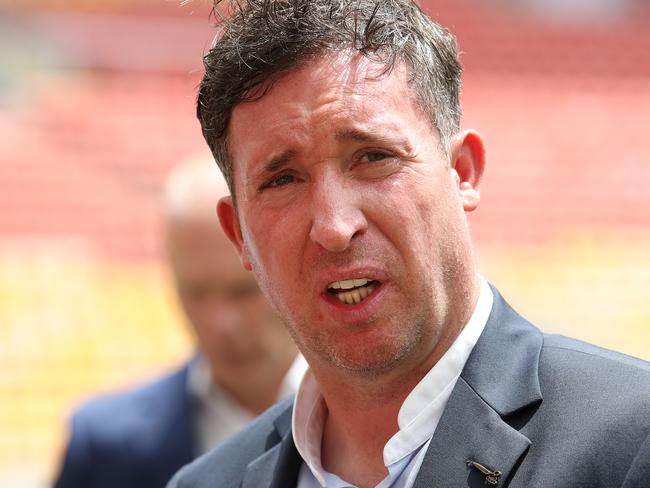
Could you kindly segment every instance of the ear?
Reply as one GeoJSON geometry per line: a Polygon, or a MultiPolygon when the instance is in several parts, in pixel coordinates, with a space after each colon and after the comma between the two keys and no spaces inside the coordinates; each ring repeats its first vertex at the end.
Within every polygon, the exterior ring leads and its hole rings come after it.
{"type": "Polygon", "coordinates": [[[480,192],[479,190],[485,164],[485,154],[484,145],[481,137],[475,130],[466,130],[456,135],[452,141],[451,154],[451,162],[452,170],[458,178],[458,188],[464,210],[468,212],[475,210],[478,206],[480,199],[480,192]]]}
{"type": "Polygon", "coordinates": [[[216,210],[222,228],[225,234],[233,244],[238,252],[242,261],[244,268],[250,271],[252,267],[245,248],[238,216],[231,197],[227,196],[221,198],[218,202],[216,210]]]}

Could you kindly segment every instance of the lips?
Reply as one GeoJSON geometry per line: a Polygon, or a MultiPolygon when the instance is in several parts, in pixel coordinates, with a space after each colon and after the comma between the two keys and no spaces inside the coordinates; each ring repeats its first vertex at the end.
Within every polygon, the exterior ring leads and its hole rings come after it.
{"type": "Polygon", "coordinates": [[[336,296],[340,302],[349,305],[358,304],[370,295],[375,288],[379,285],[379,282],[370,278],[364,278],[352,278],[329,283],[327,287],[327,292],[331,295],[336,296]]]}

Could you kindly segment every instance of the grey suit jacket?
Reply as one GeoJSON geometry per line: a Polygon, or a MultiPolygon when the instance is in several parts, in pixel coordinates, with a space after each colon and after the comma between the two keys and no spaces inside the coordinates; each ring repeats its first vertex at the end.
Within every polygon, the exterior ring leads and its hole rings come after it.
{"type": "MultiPolygon", "coordinates": [[[[486,487],[486,475],[466,462],[472,460],[499,473],[497,487],[556,488],[650,488],[650,363],[564,337],[543,334],[509,307],[494,288],[495,301],[489,320],[454,389],[427,451],[414,488],[486,487]]],[[[294,445],[291,432],[291,400],[269,410],[251,425],[221,446],[182,469],[169,483],[168,488],[286,488],[295,486],[302,461],[294,445]]]]}

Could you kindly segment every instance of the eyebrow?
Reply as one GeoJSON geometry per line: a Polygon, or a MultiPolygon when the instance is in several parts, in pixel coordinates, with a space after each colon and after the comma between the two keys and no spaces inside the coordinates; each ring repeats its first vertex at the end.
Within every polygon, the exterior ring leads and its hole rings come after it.
{"type": "Polygon", "coordinates": [[[413,152],[411,146],[406,139],[400,138],[387,137],[374,131],[370,131],[356,128],[348,128],[339,130],[334,134],[337,141],[351,141],[370,143],[386,143],[400,146],[405,152],[409,153],[413,152]]]}
{"type": "Polygon", "coordinates": [[[338,130],[335,134],[336,141],[341,141],[352,140],[360,142],[369,142],[381,139],[381,137],[371,131],[368,131],[356,128],[347,128],[338,130]]]}
{"type": "Polygon", "coordinates": [[[277,171],[281,169],[293,160],[296,156],[296,151],[289,149],[274,157],[265,163],[261,173],[272,173],[277,171]]]}

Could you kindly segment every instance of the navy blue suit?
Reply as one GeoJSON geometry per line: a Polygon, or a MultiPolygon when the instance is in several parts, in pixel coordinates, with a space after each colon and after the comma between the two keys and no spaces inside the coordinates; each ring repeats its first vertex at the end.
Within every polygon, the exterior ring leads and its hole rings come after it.
{"type": "MultiPolygon", "coordinates": [[[[477,488],[487,486],[487,476],[467,463],[472,460],[499,473],[496,480],[498,488],[650,488],[650,365],[646,362],[563,337],[543,334],[509,307],[494,288],[494,304],[485,329],[471,354],[451,395],[427,451],[413,488],[477,488]]],[[[167,488],[295,488],[302,461],[294,444],[291,429],[292,401],[285,401],[263,414],[246,429],[177,473],[167,488]]]]}
{"type": "Polygon", "coordinates": [[[188,365],[181,369],[143,387],[132,391],[100,397],[89,402],[73,415],[71,423],[71,436],[60,475],[54,488],[162,488],[181,466],[191,461],[194,457],[191,418],[192,407],[187,388],[188,365]]]}

